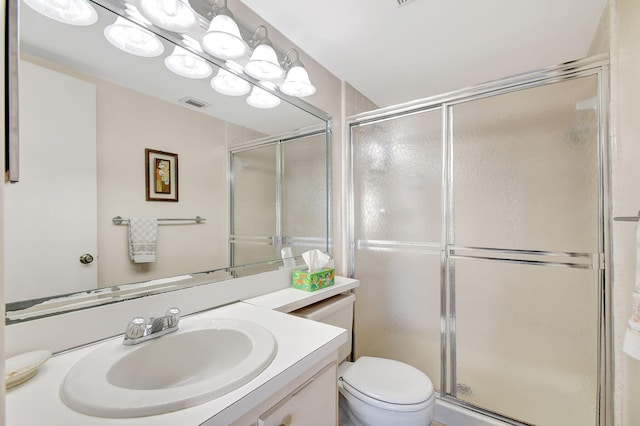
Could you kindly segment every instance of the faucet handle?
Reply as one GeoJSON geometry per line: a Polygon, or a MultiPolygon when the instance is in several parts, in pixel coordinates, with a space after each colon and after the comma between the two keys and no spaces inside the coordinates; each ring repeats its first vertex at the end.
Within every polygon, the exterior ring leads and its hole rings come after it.
{"type": "Polygon", "coordinates": [[[179,322],[180,316],[180,310],[175,307],[168,309],[165,315],[166,319],[167,327],[170,328],[177,327],[179,322]]]}
{"type": "Polygon", "coordinates": [[[143,336],[145,331],[146,323],[145,319],[141,317],[136,317],[131,320],[127,326],[125,336],[130,339],[135,339],[139,338],[143,336]]]}

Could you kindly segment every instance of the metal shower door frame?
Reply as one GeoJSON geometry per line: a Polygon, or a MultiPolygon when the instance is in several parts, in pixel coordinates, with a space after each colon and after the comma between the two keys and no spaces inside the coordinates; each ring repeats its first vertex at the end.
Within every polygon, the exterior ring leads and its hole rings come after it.
{"type": "MultiPolygon", "coordinates": [[[[429,110],[441,108],[442,116],[442,225],[440,286],[441,324],[441,378],[439,398],[487,416],[515,425],[527,425],[517,420],[505,417],[456,398],[456,324],[455,301],[455,269],[453,265],[455,258],[466,258],[465,253],[475,258],[482,258],[481,249],[470,247],[458,247],[454,245],[453,163],[452,159],[453,141],[453,127],[452,112],[455,105],[475,100],[519,91],[577,78],[596,75],[597,79],[598,125],[598,253],[567,253],[531,252],[524,250],[501,250],[505,256],[534,254],[538,256],[548,256],[549,262],[533,262],[546,265],[598,270],[598,307],[597,402],[595,426],[613,425],[612,395],[613,391],[613,358],[611,304],[611,250],[610,225],[609,110],[609,57],[602,55],[587,58],[483,84],[454,92],[353,116],[346,119],[349,130],[348,157],[348,209],[349,277],[355,277],[355,185],[353,149],[354,128],[362,125],[391,120],[429,110]],[[565,257],[567,261],[558,263],[554,261],[558,256],[565,257]]],[[[506,257],[503,261],[525,263],[529,261],[511,260],[506,257]]]]}
{"type": "Polygon", "coordinates": [[[331,149],[331,122],[330,118],[322,128],[316,126],[298,131],[273,137],[269,137],[233,146],[228,148],[228,172],[229,220],[229,254],[231,267],[243,266],[235,264],[235,243],[243,243],[275,246],[278,254],[281,248],[288,243],[317,245],[324,242],[327,253],[331,254],[332,248],[331,191],[331,172],[332,168],[330,155],[331,149]],[[317,238],[309,238],[290,236],[283,236],[282,227],[282,209],[283,197],[282,190],[284,175],[284,159],[283,146],[289,143],[316,136],[325,134],[325,182],[327,187],[325,203],[327,212],[326,216],[326,238],[321,241],[317,238]],[[275,146],[276,150],[276,161],[275,165],[276,179],[275,206],[275,235],[267,237],[263,236],[241,236],[235,234],[234,212],[235,200],[235,184],[234,156],[240,153],[268,147],[275,146]]]}

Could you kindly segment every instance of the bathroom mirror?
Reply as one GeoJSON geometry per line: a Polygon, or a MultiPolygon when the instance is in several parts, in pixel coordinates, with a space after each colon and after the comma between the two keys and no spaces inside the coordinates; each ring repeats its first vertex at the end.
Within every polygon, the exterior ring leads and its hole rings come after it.
{"type": "MultiPolygon", "coordinates": [[[[108,42],[103,33],[127,7],[125,2],[102,0],[90,3],[98,13],[97,22],[89,26],[67,25],[43,16],[21,1],[20,6],[19,116],[20,120],[20,182],[6,185],[4,204],[5,226],[5,295],[8,323],[105,303],[272,270],[281,266],[279,249],[288,242],[278,235],[232,235],[233,156],[266,146],[291,147],[299,142],[318,152],[310,159],[306,148],[286,161],[304,161],[322,165],[323,183],[314,178],[312,190],[320,195],[320,203],[306,221],[305,209],[294,209],[297,223],[306,223],[306,232],[314,235],[298,235],[288,241],[307,241],[292,253],[299,254],[304,246],[329,250],[328,199],[328,171],[329,116],[301,100],[276,93],[281,101],[275,108],[254,108],[247,103],[246,96],[225,96],[212,89],[211,80],[226,63],[205,53],[199,53],[213,70],[209,78],[189,79],[171,72],[164,63],[177,44],[190,48],[179,35],[148,25],[163,45],[164,53],[156,57],[139,57],[119,50],[108,42]],[[176,189],[170,200],[146,201],[147,151],[166,153],[175,159],[176,189]],[[154,217],[158,220],[156,262],[136,264],[129,259],[128,219],[134,217],[154,217]],[[229,245],[244,241],[252,245],[259,236],[261,248],[241,262],[234,260],[229,245]],[[308,229],[310,224],[318,224],[317,229],[308,229]]],[[[283,182],[296,181],[295,193],[304,193],[305,179],[283,178],[283,153],[296,150],[277,148],[278,155],[259,165],[256,179],[273,179],[273,195],[242,193],[251,200],[251,208],[241,213],[244,220],[259,222],[266,216],[282,219],[281,202],[283,182]]],[[[202,18],[196,33],[206,31],[206,18],[202,18]]],[[[208,6],[202,2],[193,9],[205,10],[208,6]]],[[[249,171],[254,163],[240,162],[249,171]]],[[[253,87],[259,82],[245,75],[253,87]]],[[[278,223],[275,230],[288,227],[278,223]]]]}

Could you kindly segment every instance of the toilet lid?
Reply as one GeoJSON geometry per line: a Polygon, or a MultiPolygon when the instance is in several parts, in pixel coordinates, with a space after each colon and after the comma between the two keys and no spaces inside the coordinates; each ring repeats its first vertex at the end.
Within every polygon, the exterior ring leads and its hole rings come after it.
{"type": "Polygon", "coordinates": [[[373,399],[392,404],[417,404],[425,402],[433,395],[434,389],[429,377],[415,367],[398,361],[381,358],[363,356],[359,358],[345,373],[342,378],[346,383],[359,392],[373,399]]]}

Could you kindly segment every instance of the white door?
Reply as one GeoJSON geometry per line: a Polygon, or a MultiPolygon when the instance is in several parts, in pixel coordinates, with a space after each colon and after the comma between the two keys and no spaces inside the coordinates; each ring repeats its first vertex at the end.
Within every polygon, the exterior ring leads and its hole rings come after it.
{"type": "Polygon", "coordinates": [[[7,303],[97,288],[97,193],[96,158],[96,85],[21,60],[20,65],[20,179],[18,183],[5,186],[4,206],[5,228],[4,236],[5,252],[5,299],[7,303]],[[88,253],[94,258],[91,263],[83,264],[79,258],[88,253]]]}

